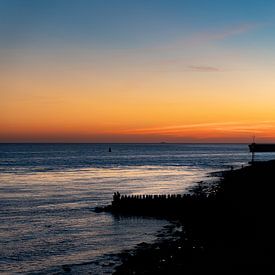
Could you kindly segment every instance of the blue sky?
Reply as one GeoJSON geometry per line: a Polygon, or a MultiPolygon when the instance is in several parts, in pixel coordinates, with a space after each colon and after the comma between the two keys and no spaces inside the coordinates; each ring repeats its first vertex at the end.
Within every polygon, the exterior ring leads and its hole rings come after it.
{"type": "Polygon", "coordinates": [[[119,48],[128,47],[140,47],[162,43],[168,40],[179,39],[194,33],[233,27],[245,24],[256,25],[266,25],[265,31],[259,33],[259,40],[273,34],[274,22],[275,2],[270,0],[236,0],[199,0],[165,1],[161,0],[133,1],[77,0],[79,1],[63,0],[0,0],[0,33],[2,46],[10,47],[19,46],[33,46],[41,44],[83,43],[87,46],[119,48]]]}

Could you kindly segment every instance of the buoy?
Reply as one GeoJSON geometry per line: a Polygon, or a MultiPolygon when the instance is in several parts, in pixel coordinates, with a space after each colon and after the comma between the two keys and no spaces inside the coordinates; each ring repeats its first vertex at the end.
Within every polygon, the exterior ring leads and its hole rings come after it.
{"type": "Polygon", "coordinates": [[[111,147],[109,147],[109,152],[112,152],[111,147]]]}

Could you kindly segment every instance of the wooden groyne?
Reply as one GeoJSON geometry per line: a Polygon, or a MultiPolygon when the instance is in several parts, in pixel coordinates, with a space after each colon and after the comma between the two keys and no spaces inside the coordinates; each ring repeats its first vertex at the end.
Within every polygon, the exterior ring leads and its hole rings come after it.
{"type": "Polygon", "coordinates": [[[114,213],[123,214],[146,215],[154,215],[163,216],[170,215],[168,216],[182,214],[187,212],[189,213],[201,209],[210,204],[211,198],[202,193],[194,195],[186,194],[152,195],[122,195],[118,192],[115,192],[113,196],[113,200],[111,205],[100,209],[98,207],[97,211],[108,211],[114,213]]]}

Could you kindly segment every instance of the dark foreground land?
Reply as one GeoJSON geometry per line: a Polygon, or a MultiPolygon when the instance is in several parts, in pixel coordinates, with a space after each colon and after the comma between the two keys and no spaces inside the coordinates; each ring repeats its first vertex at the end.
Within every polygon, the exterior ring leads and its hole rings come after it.
{"type": "MultiPolygon", "coordinates": [[[[274,192],[275,176],[275,161],[270,161],[224,173],[219,183],[210,188],[204,188],[203,184],[195,189],[192,196],[177,203],[175,211],[166,210],[165,216],[177,221],[178,226],[182,227],[182,231],[169,230],[170,238],[164,238],[153,244],[143,244],[131,253],[122,254],[122,265],[116,268],[115,274],[275,274],[275,228],[274,224],[275,216],[274,212],[275,196],[274,192]]],[[[142,207],[133,214],[146,214],[146,210],[151,215],[161,215],[159,206],[154,210],[142,207]]],[[[108,210],[118,214],[123,214],[123,208],[115,207],[108,210]]],[[[126,209],[124,214],[128,214],[132,211],[131,207],[126,209]]]]}

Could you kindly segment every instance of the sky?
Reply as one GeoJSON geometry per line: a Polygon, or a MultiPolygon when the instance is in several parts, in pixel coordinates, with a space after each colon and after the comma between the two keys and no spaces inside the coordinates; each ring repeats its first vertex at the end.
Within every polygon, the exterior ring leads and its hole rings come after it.
{"type": "Polygon", "coordinates": [[[255,135],[257,142],[275,142],[275,0],[124,0],[0,0],[0,142],[239,142],[250,143],[255,135]]]}

